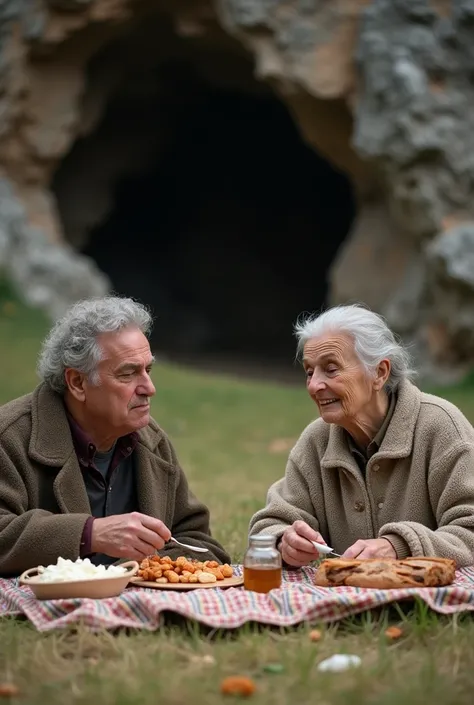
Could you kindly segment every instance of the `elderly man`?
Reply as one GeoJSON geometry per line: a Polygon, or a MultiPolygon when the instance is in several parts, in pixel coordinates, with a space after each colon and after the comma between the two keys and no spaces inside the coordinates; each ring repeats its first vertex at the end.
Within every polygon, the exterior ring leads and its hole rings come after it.
{"type": "Polygon", "coordinates": [[[110,563],[120,558],[140,559],[157,551],[174,557],[190,551],[169,543],[171,535],[185,543],[208,548],[205,558],[228,562],[230,557],[210,535],[208,510],[191,492],[170,440],[150,415],[150,399],[156,392],[150,375],[153,361],[147,336],[153,323],[146,308],[128,298],[107,297],[79,302],[54,326],[43,344],[38,367],[42,382],[32,393],[8,403],[0,409],[0,575],[14,575],[35,565],[55,563],[59,557],[73,559],[88,557],[95,563],[110,563]]]}

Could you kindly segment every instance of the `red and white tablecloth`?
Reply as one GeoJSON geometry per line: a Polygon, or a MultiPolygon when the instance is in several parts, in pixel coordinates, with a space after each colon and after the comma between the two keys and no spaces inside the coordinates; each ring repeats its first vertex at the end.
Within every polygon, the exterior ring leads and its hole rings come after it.
{"type": "MultiPolygon", "coordinates": [[[[200,589],[184,592],[176,592],[145,588],[129,587],[120,596],[101,600],[77,599],[38,601],[28,587],[20,587],[17,580],[0,579],[0,616],[16,615],[27,618],[40,632],[82,623],[94,630],[124,627],[149,630],[159,629],[163,622],[163,613],[172,612],[212,628],[233,629],[249,622],[286,627],[305,622],[313,623],[329,623],[367,610],[418,596],[435,612],[446,614],[474,609],[474,566],[458,571],[454,585],[443,588],[414,588],[395,590],[382,590],[351,588],[320,588],[313,585],[314,568],[307,568],[296,571],[283,571],[283,586],[265,595],[247,591],[242,587],[223,589],[200,589]]],[[[241,574],[242,566],[234,566],[235,574],[241,574]]]]}

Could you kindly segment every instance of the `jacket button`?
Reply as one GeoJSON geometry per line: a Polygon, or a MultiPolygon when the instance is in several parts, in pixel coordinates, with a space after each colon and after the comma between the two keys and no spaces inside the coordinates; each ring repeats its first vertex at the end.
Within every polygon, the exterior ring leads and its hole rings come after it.
{"type": "Polygon", "coordinates": [[[365,504],[362,502],[359,501],[354,503],[354,509],[358,512],[363,512],[365,508],[365,504]]]}
{"type": "Polygon", "coordinates": [[[381,509],[383,508],[384,504],[382,501],[378,503],[378,508],[381,509]]]}
{"type": "Polygon", "coordinates": [[[374,472],[376,472],[380,469],[380,465],[378,464],[374,464],[372,469],[373,469],[374,472]]]}

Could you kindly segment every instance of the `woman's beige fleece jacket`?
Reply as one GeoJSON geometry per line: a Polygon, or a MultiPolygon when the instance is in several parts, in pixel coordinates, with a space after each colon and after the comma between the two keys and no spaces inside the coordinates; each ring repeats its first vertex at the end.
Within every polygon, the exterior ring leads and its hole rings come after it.
{"type": "Polygon", "coordinates": [[[294,521],[301,519],[320,532],[328,544],[341,554],[358,539],[386,537],[393,543],[399,559],[410,555],[455,558],[458,567],[474,564],[474,429],[459,409],[445,400],[422,392],[408,381],[403,381],[397,391],[397,403],[380,448],[369,460],[366,468],[365,479],[349,449],[345,432],[342,428],[317,419],[306,428],[290,453],[284,478],[273,484],[268,491],[266,506],[254,515],[250,523],[250,533],[270,533],[279,537],[294,521]]]}

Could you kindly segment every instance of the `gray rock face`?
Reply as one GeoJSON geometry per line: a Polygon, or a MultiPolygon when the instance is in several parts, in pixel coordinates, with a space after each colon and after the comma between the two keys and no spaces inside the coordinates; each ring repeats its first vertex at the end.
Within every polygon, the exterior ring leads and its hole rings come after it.
{"type": "MultiPolygon", "coordinates": [[[[372,306],[386,315],[396,330],[415,344],[430,368],[445,364],[454,369],[474,360],[474,131],[474,0],[197,0],[185,9],[172,2],[160,4],[173,20],[172,26],[185,26],[205,46],[210,25],[218,24],[254,56],[256,80],[266,80],[288,106],[308,142],[351,177],[359,199],[359,217],[336,260],[331,278],[333,302],[369,298],[372,306]],[[371,268],[378,271],[369,282],[371,268]]],[[[116,0],[5,0],[0,5],[0,207],[0,258],[28,299],[55,314],[76,297],[106,290],[110,284],[93,264],[62,243],[60,227],[55,229],[54,206],[49,208],[51,174],[86,124],[92,124],[103,107],[98,99],[86,116],[80,106],[87,61],[109,36],[112,25],[124,33],[147,4],[116,0]],[[57,49],[87,29],[93,23],[93,43],[77,42],[76,54],[69,52],[65,63],[55,59],[57,49]],[[34,66],[35,57],[50,57],[34,66]],[[60,81],[50,81],[57,71],[60,81]]],[[[107,91],[98,85],[95,92],[105,104],[107,91]]]]}
{"type": "Polygon", "coordinates": [[[0,270],[8,270],[10,278],[18,293],[27,303],[45,310],[54,319],[62,315],[73,302],[86,297],[104,295],[110,289],[110,284],[106,276],[98,270],[93,261],[76,253],[72,248],[65,244],[55,244],[47,242],[44,232],[27,224],[25,210],[16,198],[8,181],[0,178],[0,270]]]}
{"type": "Polygon", "coordinates": [[[439,279],[443,278],[454,283],[460,289],[464,289],[466,293],[474,291],[474,223],[470,224],[463,224],[437,236],[431,242],[427,248],[427,253],[433,269],[433,274],[438,273],[439,279]]]}
{"type": "MultiPolygon", "coordinates": [[[[42,308],[54,319],[63,314],[66,308],[80,298],[106,294],[111,285],[107,277],[100,271],[92,260],[81,255],[63,241],[55,242],[51,232],[30,225],[27,210],[16,194],[14,177],[12,182],[1,169],[9,159],[3,160],[6,151],[0,141],[0,270],[7,271],[10,279],[18,294],[29,304],[42,308]]],[[[46,7],[39,3],[33,3],[28,0],[4,0],[0,5],[0,139],[10,131],[19,111],[17,101],[25,89],[25,71],[22,65],[24,44],[41,36],[45,28],[46,16],[46,7]]],[[[71,1],[67,5],[85,6],[85,0],[71,1]]],[[[62,9],[67,9],[64,1],[62,9]]]]}
{"type": "MultiPolygon", "coordinates": [[[[385,314],[394,328],[415,343],[430,370],[446,362],[474,360],[474,343],[465,328],[474,325],[474,259],[470,255],[470,233],[474,225],[474,109],[474,0],[382,0],[342,2],[295,1],[287,4],[269,0],[220,0],[227,27],[254,48],[258,56],[262,44],[266,45],[265,56],[273,55],[272,78],[280,74],[287,90],[304,91],[317,97],[330,97],[336,92],[350,104],[354,116],[350,142],[356,155],[378,174],[377,210],[386,212],[391,225],[379,224],[379,230],[384,233],[384,260],[378,265],[372,262],[378,233],[368,234],[365,227],[373,215],[374,193],[366,206],[362,197],[359,217],[343,251],[336,260],[332,276],[332,300],[336,303],[370,297],[370,304],[385,314]],[[344,50],[348,52],[357,77],[352,85],[333,72],[331,88],[317,77],[328,75],[328,63],[336,67],[344,50]],[[384,277],[384,271],[389,272],[391,259],[400,266],[400,249],[406,254],[398,277],[384,277]],[[357,253],[370,251],[365,263],[357,253]],[[353,35],[353,46],[340,39],[353,35]],[[370,284],[370,267],[377,268],[370,284]],[[254,35],[271,39],[255,41],[254,35]],[[302,70],[310,64],[312,72],[302,70]]],[[[324,137],[314,145],[324,150],[324,137]]]]}
{"type": "Polygon", "coordinates": [[[418,238],[435,234],[442,226],[442,219],[460,208],[470,210],[470,199],[474,175],[474,87],[472,77],[474,71],[472,34],[466,32],[465,22],[468,11],[474,12],[474,2],[453,3],[452,17],[440,17],[426,0],[376,0],[365,12],[358,45],[357,59],[363,85],[356,107],[353,143],[358,153],[375,161],[386,176],[397,219],[418,238]]]}
{"type": "Polygon", "coordinates": [[[439,333],[446,339],[443,345],[443,361],[452,363],[461,362],[468,363],[472,360],[471,352],[474,348],[474,223],[460,225],[436,236],[429,244],[426,250],[428,265],[428,292],[432,308],[436,309],[439,333]]]}
{"type": "Polygon", "coordinates": [[[355,111],[353,144],[358,153],[377,164],[384,177],[393,215],[402,230],[409,233],[418,246],[426,265],[426,306],[422,316],[414,321],[410,332],[417,333],[425,327],[444,331],[444,343],[440,346],[439,335],[432,354],[442,359],[472,360],[474,356],[473,336],[465,333],[474,323],[474,259],[472,255],[474,162],[474,43],[474,1],[430,2],[423,0],[377,0],[365,10],[358,43],[357,60],[362,86],[355,111]]]}

